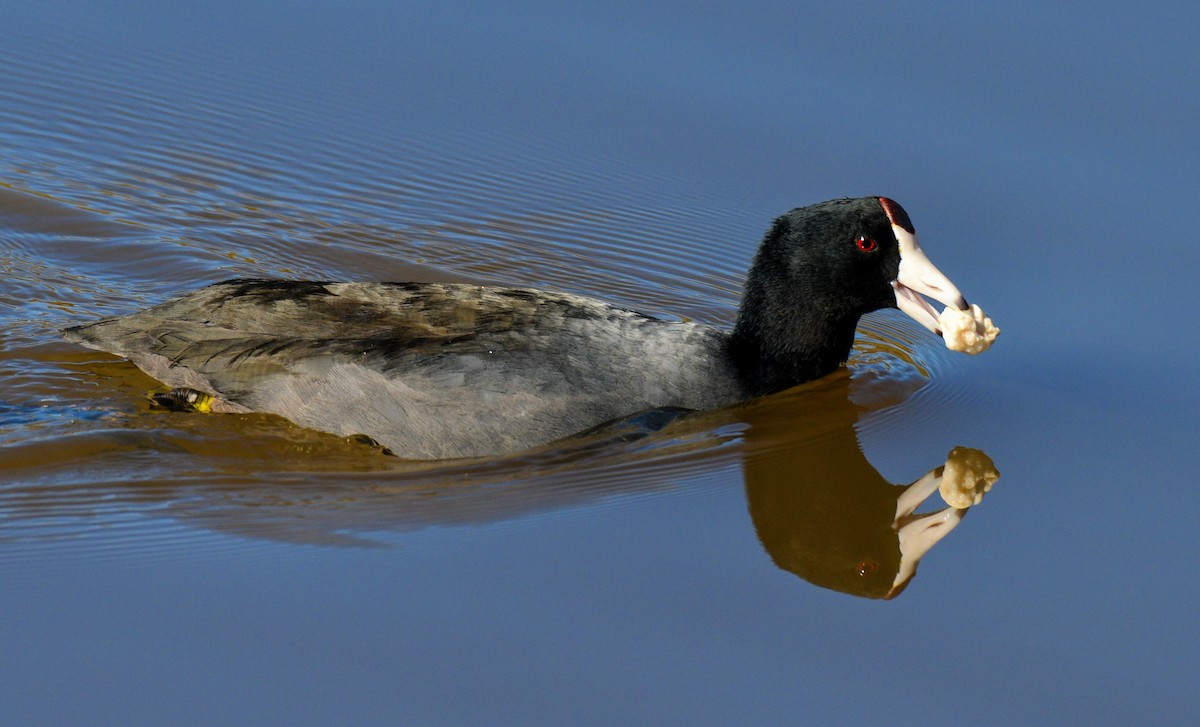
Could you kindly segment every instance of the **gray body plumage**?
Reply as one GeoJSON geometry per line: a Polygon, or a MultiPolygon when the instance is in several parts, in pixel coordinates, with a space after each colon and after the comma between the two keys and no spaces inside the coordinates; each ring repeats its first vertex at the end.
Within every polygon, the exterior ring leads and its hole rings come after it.
{"type": "Polygon", "coordinates": [[[217,284],[141,312],[67,329],[68,340],[126,357],[167,386],[193,388],[217,397],[212,411],[258,411],[279,414],[303,426],[343,435],[367,434],[402,458],[441,458],[480,456],[518,450],[551,441],[643,410],[664,407],[710,410],[745,398],[726,351],[728,333],[696,323],[665,321],[580,296],[526,289],[444,284],[340,283],[238,280],[217,284]]]}

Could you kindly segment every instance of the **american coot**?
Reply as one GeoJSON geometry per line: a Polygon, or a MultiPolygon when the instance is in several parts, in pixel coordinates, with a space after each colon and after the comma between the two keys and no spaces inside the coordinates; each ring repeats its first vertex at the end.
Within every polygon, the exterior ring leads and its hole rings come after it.
{"type": "Polygon", "coordinates": [[[969,307],[961,294],[921,251],[907,212],[885,197],[834,200],[793,210],[773,222],[750,268],[735,327],[729,332],[693,322],[666,321],[581,296],[539,290],[454,284],[354,283],[239,279],[218,283],[138,313],[68,328],[67,339],[125,357],[173,390],[157,401],[203,412],[275,412],[303,426],[344,435],[367,435],[402,458],[427,459],[479,456],[522,450],[645,410],[660,408],[704,410],[779,391],[831,373],[847,360],[859,317],[880,308],[897,307],[937,333],[938,315],[921,294],[963,311],[969,307]]]}

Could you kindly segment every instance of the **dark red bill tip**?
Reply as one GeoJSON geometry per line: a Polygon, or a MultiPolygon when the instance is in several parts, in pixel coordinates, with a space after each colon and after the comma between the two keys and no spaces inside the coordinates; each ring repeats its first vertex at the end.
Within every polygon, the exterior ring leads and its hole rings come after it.
{"type": "Polygon", "coordinates": [[[915,234],[915,229],[906,211],[897,202],[885,197],[880,197],[879,200],[889,220],[892,224],[897,225],[911,234],[915,234]]]}

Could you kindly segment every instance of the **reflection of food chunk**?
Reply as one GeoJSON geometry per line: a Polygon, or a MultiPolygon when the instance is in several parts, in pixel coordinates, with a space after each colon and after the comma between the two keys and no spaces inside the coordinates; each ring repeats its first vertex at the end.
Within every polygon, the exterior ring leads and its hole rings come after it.
{"type": "Polygon", "coordinates": [[[981,451],[965,447],[955,447],[948,455],[939,487],[939,491],[944,501],[952,508],[965,509],[979,503],[985,494],[999,478],[999,473],[990,458],[981,451]]]}
{"type": "Polygon", "coordinates": [[[971,305],[968,310],[962,311],[948,306],[940,315],[938,321],[947,347],[952,350],[973,354],[978,354],[990,347],[1000,331],[977,305],[971,305]]]}

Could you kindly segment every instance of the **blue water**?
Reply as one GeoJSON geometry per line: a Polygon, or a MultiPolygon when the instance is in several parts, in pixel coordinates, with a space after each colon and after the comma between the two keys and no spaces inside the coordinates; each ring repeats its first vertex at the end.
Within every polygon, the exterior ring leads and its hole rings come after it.
{"type": "Polygon", "coordinates": [[[1197,712],[1197,580],[1188,574],[1198,508],[1196,284],[1200,250],[1191,241],[1200,94],[1192,39],[1200,11],[1170,4],[832,5],[443,4],[52,3],[6,8],[0,38],[0,724],[331,724],[1191,723],[1197,712]],[[799,204],[884,193],[907,208],[931,257],[1004,331],[982,357],[960,357],[894,315],[865,321],[849,375],[745,409],[677,423],[660,432],[489,461],[415,467],[269,417],[189,417],[148,410],[143,397],[155,385],[126,362],[61,342],[57,329],[99,315],[124,313],[233,275],[360,280],[449,280],[540,286],[588,294],[651,313],[729,325],[749,258],[771,218],[799,204]],[[926,557],[906,590],[891,601],[858,598],[789,571],[769,545],[769,522],[784,522],[801,540],[821,526],[810,510],[780,511],[775,500],[825,486],[837,512],[897,491],[941,465],[957,444],[982,450],[1001,473],[991,492],[926,557]]]}

